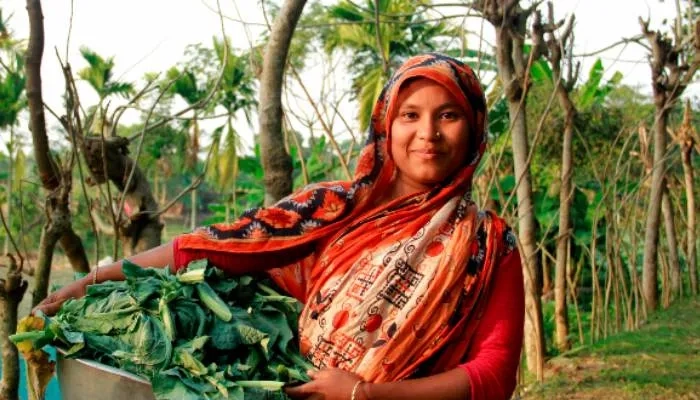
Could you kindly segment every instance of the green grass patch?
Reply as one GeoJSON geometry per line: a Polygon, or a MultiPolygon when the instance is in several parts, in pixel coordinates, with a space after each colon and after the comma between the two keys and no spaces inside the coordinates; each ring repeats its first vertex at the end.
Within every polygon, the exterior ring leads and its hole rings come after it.
{"type": "Polygon", "coordinates": [[[547,363],[545,383],[533,384],[524,391],[523,399],[700,399],[700,298],[680,300],[668,309],[657,312],[637,331],[616,334],[572,354],[553,358],[547,363]]]}

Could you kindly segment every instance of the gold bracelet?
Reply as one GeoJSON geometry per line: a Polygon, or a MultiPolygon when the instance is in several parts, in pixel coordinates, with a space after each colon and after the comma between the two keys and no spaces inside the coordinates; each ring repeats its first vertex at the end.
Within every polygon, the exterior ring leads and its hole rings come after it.
{"type": "Polygon", "coordinates": [[[95,285],[97,282],[97,277],[99,266],[98,264],[95,268],[93,276],[92,284],[95,285]]]}
{"type": "Polygon", "coordinates": [[[365,382],[361,380],[357,381],[353,387],[351,394],[351,400],[357,400],[356,393],[357,395],[357,391],[361,384],[365,382]]]}

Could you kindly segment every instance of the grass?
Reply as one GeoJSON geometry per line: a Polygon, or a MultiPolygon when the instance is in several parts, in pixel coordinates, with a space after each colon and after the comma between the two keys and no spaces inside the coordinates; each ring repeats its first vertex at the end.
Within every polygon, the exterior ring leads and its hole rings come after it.
{"type": "Polygon", "coordinates": [[[684,399],[700,399],[700,298],[681,300],[669,308],[654,314],[638,331],[621,333],[578,351],[574,355],[557,357],[548,361],[544,383],[529,386],[523,395],[522,399],[684,399]]]}

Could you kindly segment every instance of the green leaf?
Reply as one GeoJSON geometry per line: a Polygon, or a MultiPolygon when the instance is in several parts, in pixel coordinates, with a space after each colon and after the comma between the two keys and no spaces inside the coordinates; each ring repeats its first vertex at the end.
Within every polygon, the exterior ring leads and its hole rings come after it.
{"type": "Polygon", "coordinates": [[[541,59],[534,62],[531,67],[530,72],[534,83],[542,82],[546,81],[552,83],[553,79],[552,71],[549,65],[549,63],[541,59]]]}

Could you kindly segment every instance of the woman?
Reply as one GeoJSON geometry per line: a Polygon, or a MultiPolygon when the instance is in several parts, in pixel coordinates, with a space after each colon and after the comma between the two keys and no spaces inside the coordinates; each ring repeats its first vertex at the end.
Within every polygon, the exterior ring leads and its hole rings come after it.
{"type": "MultiPolygon", "coordinates": [[[[315,184],[280,201],[275,206],[249,211],[231,225],[215,225],[180,236],[171,243],[130,258],[138,265],[183,267],[190,260],[204,258],[233,275],[266,270],[276,283],[305,304],[299,324],[301,350],[320,370],[311,374],[313,381],[287,390],[291,397],[317,399],[507,399],[514,389],[521,342],[524,311],[522,275],[514,235],[500,218],[478,210],[470,198],[473,173],[485,149],[485,97],[471,68],[445,55],[429,54],[408,59],[388,82],[374,108],[368,141],[360,156],[353,181],[315,184]]],[[[37,307],[51,315],[66,298],[82,296],[90,282],[124,278],[117,262],[53,294],[37,307]]]]}

